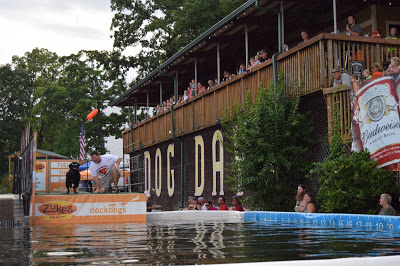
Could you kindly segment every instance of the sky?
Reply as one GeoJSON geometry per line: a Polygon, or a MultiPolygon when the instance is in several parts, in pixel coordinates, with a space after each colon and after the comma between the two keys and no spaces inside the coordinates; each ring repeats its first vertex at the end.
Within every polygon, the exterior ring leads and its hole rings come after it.
{"type": "MultiPolygon", "coordinates": [[[[110,8],[110,0],[0,0],[0,36],[2,36],[0,43],[0,65],[10,63],[13,55],[23,56],[25,52],[31,51],[35,48],[46,48],[50,51],[56,53],[60,56],[68,55],[83,50],[111,50],[113,42],[110,36],[112,33],[110,27],[113,15],[110,8]]],[[[108,138],[107,148],[113,155],[122,156],[122,139],[116,140],[112,138],[108,138]]],[[[128,83],[133,78],[132,73],[127,79],[128,83]]],[[[117,107],[114,112],[120,110],[117,107]]]]}

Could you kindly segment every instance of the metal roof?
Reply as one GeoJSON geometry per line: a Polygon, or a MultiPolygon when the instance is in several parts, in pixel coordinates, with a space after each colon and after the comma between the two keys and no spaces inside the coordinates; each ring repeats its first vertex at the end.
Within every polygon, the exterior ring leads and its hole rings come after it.
{"type": "MultiPolygon", "coordinates": [[[[37,149],[36,152],[42,154],[46,156],[53,157],[61,158],[66,159],[70,159],[70,158],[53,152],[45,150],[37,149]]],[[[13,154],[8,155],[8,157],[13,157],[15,153],[11,153],[13,154]]],[[[17,154],[19,155],[19,151],[17,154]]],[[[38,156],[36,157],[40,157],[42,156],[38,156]]]]}
{"type": "Polygon", "coordinates": [[[143,85],[152,78],[154,77],[176,60],[189,51],[208,37],[213,33],[229,22],[235,18],[244,11],[256,4],[256,0],[250,0],[245,3],[216,24],[210,28],[198,37],[191,42],[177,53],[162,64],[143,79],[121,95],[121,96],[110,103],[111,106],[113,106],[124,100],[125,97],[133,92],[143,85]]]}

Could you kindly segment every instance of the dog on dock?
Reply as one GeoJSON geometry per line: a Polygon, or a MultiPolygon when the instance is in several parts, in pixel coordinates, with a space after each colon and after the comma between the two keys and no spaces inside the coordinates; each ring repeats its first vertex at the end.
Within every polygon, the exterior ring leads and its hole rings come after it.
{"type": "Polygon", "coordinates": [[[74,193],[77,194],[77,192],[76,190],[79,186],[80,179],[79,164],[76,162],[71,162],[73,163],[69,164],[69,169],[70,169],[66,174],[66,186],[67,190],[66,194],[69,194],[69,189],[73,187],[74,193]]]}

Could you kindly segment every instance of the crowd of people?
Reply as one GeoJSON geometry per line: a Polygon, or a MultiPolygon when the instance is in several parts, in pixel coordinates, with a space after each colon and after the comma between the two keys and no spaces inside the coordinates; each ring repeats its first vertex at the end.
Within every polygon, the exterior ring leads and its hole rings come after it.
{"type": "MultiPolygon", "coordinates": [[[[202,81],[196,81],[193,78],[189,83],[187,89],[185,89],[182,95],[177,96],[176,100],[174,95],[165,100],[154,108],[153,115],[156,115],[168,111],[173,106],[185,103],[194,97],[203,93],[212,88],[233,78],[238,75],[245,74],[252,72],[256,66],[270,59],[267,52],[264,50],[259,50],[255,56],[252,56],[247,64],[243,63],[236,69],[236,73],[232,73],[227,70],[223,71],[222,79],[219,81],[217,77],[210,79],[206,83],[202,81]]],[[[358,79],[373,79],[378,78],[384,75],[388,75],[400,72],[398,54],[397,48],[387,48],[389,53],[396,56],[391,58],[391,65],[385,70],[383,70],[382,65],[376,61],[369,69],[364,70],[363,77],[352,77],[358,79]]],[[[353,36],[362,36],[362,29],[354,15],[350,15],[347,20],[346,30],[345,34],[353,36]]],[[[341,73],[340,69],[335,68],[332,72],[334,78],[334,82],[333,86],[337,86],[343,84],[350,84],[352,78],[346,73],[341,73]]],[[[395,40],[400,38],[396,27],[392,27],[389,32],[390,34],[385,38],[395,40]]],[[[302,40],[299,45],[310,41],[309,35],[305,30],[300,33],[302,40]]],[[[381,37],[380,31],[376,31],[371,34],[372,37],[381,37]]],[[[289,47],[285,43],[284,47],[284,51],[288,51],[289,47]]],[[[145,120],[151,116],[147,113],[144,120],[145,120]]],[[[365,36],[369,36],[369,32],[363,35],[365,36]]]]}
{"type": "Polygon", "coordinates": [[[232,205],[231,209],[229,209],[227,205],[225,203],[225,198],[223,197],[219,197],[218,200],[217,206],[213,205],[212,201],[207,201],[202,197],[197,198],[190,196],[189,195],[188,201],[188,205],[187,210],[201,210],[206,211],[211,210],[218,211],[216,210],[223,211],[229,211],[227,210],[238,211],[244,211],[244,210],[240,202],[239,198],[235,196],[235,197],[232,198],[232,205]]]}

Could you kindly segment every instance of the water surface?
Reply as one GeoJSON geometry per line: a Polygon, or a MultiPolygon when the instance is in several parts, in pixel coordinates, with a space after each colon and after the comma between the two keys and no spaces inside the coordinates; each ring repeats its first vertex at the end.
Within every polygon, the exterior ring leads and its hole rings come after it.
{"type": "Polygon", "coordinates": [[[400,232],[395,231],[385,232],[372,232],[354,229],[332,228],[299,227],[294,225],[261,225],[253,223],[210,221],[186,222],[177,223],[168,222],[144,223],[77,225],[40,226],[23,228],[0,229],[0,262],[8,264],[116,264],[197,264],[254,262],[288,260],[336,258],[344,257],[396,255],[400,255],[400,232]]]}

